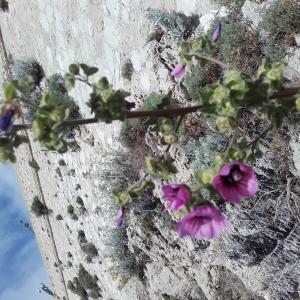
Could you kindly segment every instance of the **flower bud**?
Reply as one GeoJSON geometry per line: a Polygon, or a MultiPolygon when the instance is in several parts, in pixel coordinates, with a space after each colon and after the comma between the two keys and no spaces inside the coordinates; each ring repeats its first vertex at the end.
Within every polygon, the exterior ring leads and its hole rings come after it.
{"type": "Polygon", "coordinates": [[[230,129],[231,127],[230,123],[229,118],[220,116],[216,120],[216,124],[218,128],[218,129],[220,132],[224,132],[230,129]]]}
{"type": "Polygon", "coordinates": [[[300,97],[298,97],[295,102],[297,111],[299,111],[300,113],[300,97]]]}
{"type": "Polygon", "coordinates": [[[215,30],[212,35],[212,42],[216,43],[219,39],[221,37],[221,33],[222,27],[221,23],[218,23],[215,30]]]}
{"type": "Polygon", "coordinates": [[[168,144],[176,144],[178,142],[178,138],[177,135],[173,134],[168,134],[170,135],[164,135],[163,138],[164,142],[168,144]]]}
{"type": "Polygon", "coordinates": [[[225,104],[225,107],[222,108],[222,113],[227,116],[230,116],[235,117],[236,115],[236,110],[228,100],[225,104]]]}

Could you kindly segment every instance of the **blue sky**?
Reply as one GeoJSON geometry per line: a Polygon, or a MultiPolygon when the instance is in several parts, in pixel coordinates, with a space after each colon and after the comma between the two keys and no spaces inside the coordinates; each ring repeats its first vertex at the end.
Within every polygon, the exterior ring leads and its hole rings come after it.
{"type": "Polygon", "coordinates": [[[41,258],[37,244],[33,234],[24,229],[19,222],[21,220],[29,221],[29,217],[15,175],[13,166],[0,164],[0,300],[49,300],[52,298],[44,293],[40,294],[36,293],[42,281],[49,286],[49,282],[46,274],[44,270],[41,258]]]}

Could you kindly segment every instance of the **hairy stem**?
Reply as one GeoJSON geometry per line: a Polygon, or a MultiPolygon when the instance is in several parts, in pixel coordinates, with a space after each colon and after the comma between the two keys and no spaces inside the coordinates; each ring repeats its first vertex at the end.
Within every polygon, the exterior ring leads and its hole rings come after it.
{"type": "Polygon", "coordinates": [[[229,152],[230,150],[234,145],[235,144],[238,137],[239,131],[239,122],[241,117],[242,111],[242,109],[240,109],[237,114],[236,121],[236,127],[235,127],[232,135],[230,140],[226,151],[223,157],[224,162],[225,161],[227,160],[229,156],[229,152]]]}
{"type": "MultiPolygon", "coordinates": [[[[197,106],[184,107],[169,109],[163,109],[147,111],[126,111],[125,114],[127,119],[136,118],[160,117],[165,117],[184,116],[187,114],[195,112],[202,109],[204,107],[201,105],[195,105],[197,106]]],[[[296,95],[300,90],[300,87],[294,87],[292,88],[286,88],[282,90],[277,92],[270,96],[270,99],[274,99],[278,98],[278,99],[292,96],[296,95]]],[[[77,119],[65,121],[66,126],[74,127],[86,124],[96,123],[99,121],[95,118],[90,118],[88,119],[77,119]]],[[[32,127],[31,124],[20,124],[18,125],[14,125],[14,131],[26,129],[30,129],[32,127]]]]}
{"type": "Polygon", "coordinates": [[[195,112],[201,109],[204,106],[198,105],[196,106],[187,107],[181,108],[167,109],[163,109],[148,111],[130,111],[126,112],[126,117],[129,118],[138,118],[157,117],[163,117],[180,116],[185,115],[189,113],[195,112]]]}
{"type": "MultiPolygon", "coordinates": [[[[95,118],[89,118],[87,119],[72,119],[64,122],[65,125],[69,127],[74,127],[82,125],[87,124],[97,123],[99,121],[95,118]]],[[[13,126],[13,131],[16,131],[30,129],[32,128],[32,124],[17,124],[13,126]]]]}
{"type": "Polygon", "coordinates": [[[299,86],[297,87],[291,87],[289,88],[287,87],[282,90],[277,92],[273,94],[270,98],[271,99],[290,97],[295,95],[299,93],[300,92],[300,88],[299,86]]]}
{"type": "Polygon", "coordinates": [[[210,56],[202,55],[203,54],[199,55],[201,54],[192,53],[192,55],[198,58],[201,58],[214,63],[220,66],[224,69],[228,69],[230,67],[227,64],[221,61],[210,56]]]}

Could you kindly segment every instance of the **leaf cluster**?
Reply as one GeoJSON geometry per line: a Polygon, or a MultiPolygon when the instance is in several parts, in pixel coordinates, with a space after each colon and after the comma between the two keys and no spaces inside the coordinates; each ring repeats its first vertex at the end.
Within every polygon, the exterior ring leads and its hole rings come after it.
{"type": "Polygon", "coordinates": [[[126,110],[126,105],[125,98],[131,94],[127,92],[122,90],[113,90],[107,79],[108,78],[103,77],[97,82],[93,84],[93,93],[90,94],[90,99],[87,105],[91,108],[91,112],[95,114],[95,116],[98,120],[103,121],[107,123],[110,123],[115,120],[124,120],[126,115],[125,108],[126,110]]]}
{"type": "Polygon", "coordinates": [[[147,192],[152,191],[155,189],[155,184],[151,181],[143,181],[139,183],[129,183],[126,189],[116,187],[111,190],[113,194],[117,200],[119,207],[123,207],[134,201],[147,199],[147,192]]]}
{"type": "Polygon", "coordinates": [[[64,138],[65,128],[64,123],[69,117],[71,109],[71,104],[66,101],[61,101],[59,104],[49,93],[44,95],[42,100],[34,116],[32,127],[34,139],[39,141],[45,147],[50,150],[55,150],[62,154],[68,150],[67,143],[64,138]]]}
{"type": "Polygon", "coordinates": [[[17,134],[13,134],[13,135],[4,136],[0,136],[0,162],[10,162],[14,163],[16,162],[15,149],[19,147],[22,143],[27,143],[29,139],[25,136],[17,134]]]}

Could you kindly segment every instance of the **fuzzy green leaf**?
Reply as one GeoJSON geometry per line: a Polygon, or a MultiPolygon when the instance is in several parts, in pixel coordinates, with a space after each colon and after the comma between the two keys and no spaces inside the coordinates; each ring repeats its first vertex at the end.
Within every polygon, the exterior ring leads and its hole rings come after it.
{"type": "Polygon", "coordinates": [[[14,85],[11,83],[10,83],[6,86],[5,90],[5,94],[6,98],[7,101],[11,101],[15,98],[16,92],[14,85]]]}
{"type": "Polygon", "coordinates": [[[69,67],[70,74],[71,73],[74,75],[78,75],[80,70],[78,64],[71,64],[69,67]]]}

